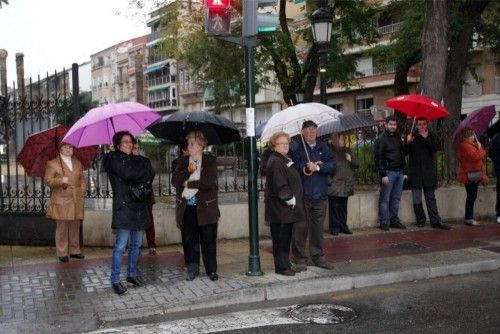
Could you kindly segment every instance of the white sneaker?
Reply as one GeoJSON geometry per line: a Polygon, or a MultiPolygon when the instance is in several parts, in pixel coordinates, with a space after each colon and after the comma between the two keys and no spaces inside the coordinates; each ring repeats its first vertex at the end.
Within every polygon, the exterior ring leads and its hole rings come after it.
{"type": "Polygon", "coordinates": [[[496,219],[496,221],[499,225],[500,223],[500,216],[497,216],[496,219]]]}

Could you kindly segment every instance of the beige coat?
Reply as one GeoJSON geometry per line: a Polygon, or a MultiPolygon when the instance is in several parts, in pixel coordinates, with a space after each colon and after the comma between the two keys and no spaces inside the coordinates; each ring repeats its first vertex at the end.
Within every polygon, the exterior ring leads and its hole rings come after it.
{"type": "Polygon", "coordinates": [[[47,210],[47,217],[56,220],[82,220],[84,216],[84,197],[86,189],[83,167],[80,161],[76,158],[72,156],[72,172],[59,156],[54,159],[47,162],[46,171],[44,177],[44,181],[52,190],[47,210]],[[65,190],[62,185],[62,180],[63,176],[68,177],[68,186],[65,190]],[[62,169],[64,167],[64,174],[62,169]]]}

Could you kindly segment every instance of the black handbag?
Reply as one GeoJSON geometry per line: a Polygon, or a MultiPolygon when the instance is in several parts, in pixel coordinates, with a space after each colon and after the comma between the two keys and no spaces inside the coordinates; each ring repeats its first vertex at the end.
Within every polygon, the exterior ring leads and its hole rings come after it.
{"type": "Polygon", "coordinates": [[[479,182],[481,181],[483,176],[482,171],[470,171],[472,172],[467,172],[467,177],[470,183],[471,182],[479,182]]]}
{"type": "Polygon", "coordinates": [[[131,197],[134,202],[143,202],[147,200],[151,197],[152,193],[151,184],[149,183],[138,183],[136,184],[130,184],[129,187],[130,191],[130,195],[131,197]]]}

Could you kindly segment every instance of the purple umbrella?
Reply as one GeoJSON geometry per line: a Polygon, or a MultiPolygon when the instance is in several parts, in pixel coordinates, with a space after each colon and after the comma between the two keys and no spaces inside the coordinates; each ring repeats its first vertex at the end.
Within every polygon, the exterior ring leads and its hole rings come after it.
{"type": "Polygon", "coordinates": [[[122,131],[128,131],[134,135],[142,134],[147,127],[162,117],[152,109],[139,103],[133,102],[123,102],[121,103],[112,103],[92,109],[72,126],[62,141],[78,147],[82,147],[103,144],[111,144],[113,135],[117,132],[122,131]]]}
{"type": "Polygon", "coordinates": [[[495,106],[493,105],[483,107],[472,112],[463,120],[461,122],[453,134],[452,137],[453,149],[457,150],[460,144],[460,139],[463,129],[468,128],[473,129],[476,135],[482,135],[487,130],[490,123],[495,116],[495,106]]]}

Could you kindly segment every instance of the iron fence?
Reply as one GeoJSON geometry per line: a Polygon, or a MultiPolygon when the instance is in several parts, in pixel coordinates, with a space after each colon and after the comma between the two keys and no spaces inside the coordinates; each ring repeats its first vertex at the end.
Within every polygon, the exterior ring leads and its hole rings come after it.
{"type": "MultiPolygon", "coordinates": [[[[29,134],[47,129],[59,123],[71,124],[82,108],[80,100],[74,98],[75,87],[69,89],[68,74],[64,71],[30,83],[20,92],[14,87],[6,98],[0,99],[0,133],[2,137],[0,143],[0,214],[43,214],[50,192],[40,177],[29,177],[17,160],[17,156],[29,134]]],[[[247,159],[248,153],[243,142],[209,148],[217,158],[219,192],[227,193],[236,192],[246,192],[248,183],[247,159]]],[[[374,169],[373,156],[375,139],[384,130],[381,124],[373,127],[353,132],[348,141],[361,166],[355,171],[358,187],[370,186],[375,187],[379,181],[374,169]]],[[[176,192],[171,183],[171,164],[177,156],[178,148],[154,142],[143,141],[141,144],[144,155],[152,161],[156,174],[153,186],[156,196],[165,197],[173,196],[176,192]]],[[[439,134],[443,150],[438,153],[437,160],[438,178],[441,183],[455,182],[457,163],[449,148],[454,126],[434,124],[431,129],[439,134]]],[[[102,166],[102,159],[109,148],[103,145],[90,169],[85,172],[88,188],[86,198],[110,198],[112,194],[107,176],[102,166]]],[[[259,171],[257,177],[259,191],[265,188],[265,178],[259,171]]],[[[403,133],[408,133],[411,123],[404,125],[403,133]]],[[[261,155],[264,148],[259,145],[257,157],[261,155]]],[[[488,166],[491,173],[492,167],[489,161],[488,166]]],[[[78,92],[78,82],[76,82],[76,92],[78,92]]]]}

